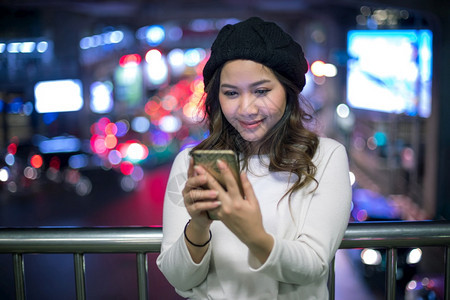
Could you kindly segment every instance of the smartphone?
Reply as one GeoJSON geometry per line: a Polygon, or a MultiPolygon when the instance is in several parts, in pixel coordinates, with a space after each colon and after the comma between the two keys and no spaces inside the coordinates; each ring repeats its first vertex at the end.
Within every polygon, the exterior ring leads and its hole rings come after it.
{"type": "MultiPolygon", "coordinates": [[[[229,167],[232,173],[235,178],[239,188],[241,195],[244,196],[242,185],[240,178],[240,170],[238,161],[237,156],[234,151],[230,150],[196,150],[191,153],[194,161],[194,165],[200,165],[204,168],[221,184],[224,189],[226,189],[225,182],[217,165],[217,162],[219,159],[225,162],[229,167]]],[[[209,211],[208,214],[211,219],[218,220],[214,213],[214,211],[209,211]]]]}

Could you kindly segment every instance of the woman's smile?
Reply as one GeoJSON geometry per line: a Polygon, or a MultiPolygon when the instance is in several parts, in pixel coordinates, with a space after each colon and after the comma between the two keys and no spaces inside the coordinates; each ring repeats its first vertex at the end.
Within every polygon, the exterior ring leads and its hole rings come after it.
{"type": "Polygon", "coordinates": [[[239,123],[243,128],[248,129],[254,129],[261,125],[263,122],[263,118],[262,120],[248,121],[239,121],[239,123]]]}

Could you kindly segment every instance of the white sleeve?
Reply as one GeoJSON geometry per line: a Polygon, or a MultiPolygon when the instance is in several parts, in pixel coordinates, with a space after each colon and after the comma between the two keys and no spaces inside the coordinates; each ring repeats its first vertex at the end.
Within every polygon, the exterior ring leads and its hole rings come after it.
{"type": "MultiPolygon", "coordinates": [[[[263,272],[278,281],[295,284],[308,284],[316,281],[327,274],[329,265],[339,247],[348,224],[351,206],[351,187],[349,176],[348,160],[345,148],[337,142],[334,147],[319,155],[322,156],[317,163],[318,172],[316,174],[317,188],[312,195],[303,225],[295,240],[289,240],[276,237],[273,249],[268,259],[263,265],[253,266],[252,270],[256,272],[263,272]]],[[[298,201],[302,199],[294,199],[290,201],[298,201]]]]}
{"type": "Polygon", "coordinates": [[[184,205],[182,194],[182,190],[187,179],[187,171],[189,163],[189,149],[185,149],[177,155],[172,166],[165,194],[163,212],[163,236],[161,252],[156,261],[157,265],[168,281],[179,291],[187,291],[199,285],[205,280],[208,273],[210,257],[211,257],[211,247],[209,247],[205,256],[199,264],[193,262],[190,255],[184,240],[183,230],[189,219],[189,215],[184,205]]]}

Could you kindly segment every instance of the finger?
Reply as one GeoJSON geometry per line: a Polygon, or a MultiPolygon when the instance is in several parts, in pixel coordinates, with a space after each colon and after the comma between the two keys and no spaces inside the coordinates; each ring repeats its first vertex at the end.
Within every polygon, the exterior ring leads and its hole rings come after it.
{"type": "Polygon", "coordinates": [[[184,195],[184,201],[186,206],[191,205],[197,202],[213,201],[217,200],[217,198],[218,192],[214,190],[192,189],[184,195]]]}
{"type": "Polygon", "coordinates": [[[193,203],[188,209],[188,211],[199,213],[204,212],[215,209],[216,208],[220,206],[221,206],[221,201],[215,200],[213,201],[202,201],[193,203]]]}
{"type": "Polygon", "coordinates": [[[198,202],[213,201],[217,199],[218,193],[217,191],[213,190],[191,189],[185,198],[186,201],[190,204],[192,204],[198,202]]]}
{"type": "Polygon", "coordinates": [[[185,186],[183,190],[183,193],[187,193],[192,189],[198,189],[204,187],[207,182],[207,176],[204,174],[200,175],[196,175],[189,177],[185,184],[185,186]]]}
{"type": "Polygon", "coordinates": [[[243,189],[244,191],[245,199],[251,201],[249,202],[254,202],[258,203],[257,199],[252,186],[248,178],[246,173],[242,172],[240,175],[241,180],[243,189]]]}
{"type": "Polygon", "coordinates": [[[194,176],[194,162],[192,156],[189,161],[188,173],[188,177],[190,177],[194,176]]]}
{"type": "Polygon", "coordinates": [[[217,166],[219,167],[221,174],[224,180],[227,191],[234,194],[237,193],[240,195],[239,186],[238,188],[237,180],[231,170],[228,166],[227,163],[221,160],[217,160],[217,166]]]}

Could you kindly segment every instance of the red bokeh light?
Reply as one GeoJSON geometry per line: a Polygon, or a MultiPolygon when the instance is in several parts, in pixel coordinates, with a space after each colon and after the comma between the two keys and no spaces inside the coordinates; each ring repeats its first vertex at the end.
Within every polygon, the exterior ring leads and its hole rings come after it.
{"type": "Polygon", "coordinates": [[[30,162],[31,166],[35,168],[40,168],[43,164],[43,160],[41,156],[37,154],[31,157],[30,162]]]}
{"type": "Polygon", "coordinates": [[[125,175],[131,175],[134,169],[134,165],[130,162],[126,161],[123,161],[120,165],[120,171],[125,175]]]}

